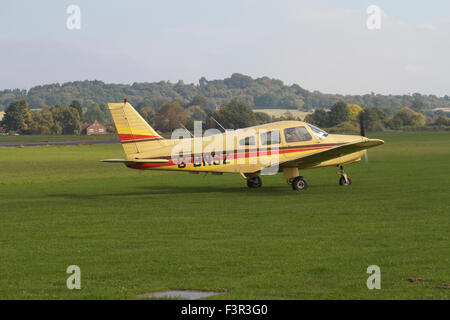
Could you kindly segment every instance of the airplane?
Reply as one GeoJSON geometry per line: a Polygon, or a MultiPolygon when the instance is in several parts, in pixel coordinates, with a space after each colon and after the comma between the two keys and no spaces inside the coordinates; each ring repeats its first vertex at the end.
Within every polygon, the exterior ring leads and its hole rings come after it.
{"type": "Polygon", "coordinates": [[[126,100],[121,103],[108,103],[125,155],[125,159],[106,159],[101,162],[122,163],[128,168],[144,170],[161,170],[182,171],[194,173],[204,172],[213,174],[238,173],[245,179],[249,188],[258,188],[262,186],[262,180],[260,176],[265,170],[278,172],[282,172],[293,190],[305,190],[308,186],[307,180],[298,173],[302,170],[334,166],[339,167],[339,186],[349,186],[352,181],[344,171],[344,165],[360,161],[367,149],[381,145],[385,141],[356,135],[329,134],[318,127],[302,121],[279,121],[236,130],[232,132],[218,132],[208,137],[189,137],[165,139],[152,128],[126,100]]]}

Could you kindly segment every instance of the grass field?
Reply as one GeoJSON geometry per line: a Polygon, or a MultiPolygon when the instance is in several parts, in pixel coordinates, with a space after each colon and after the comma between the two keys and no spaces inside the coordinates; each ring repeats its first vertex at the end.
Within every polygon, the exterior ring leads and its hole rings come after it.
{"type": "Polygon", "coordinates": [[[207,176],[182,173],[140,172],[118,165],[99,163],[99,159],[123,157],[120,145],[93,146],[33,147],[0,149],[0,299],[51,299],[135,299],[137,294],[170,289],[227,290],[226,295],[213,297],[219,299],[449,299],[449,289],[440,288],[450,282],[450,197],[450,133],[399,133],[376,135],[386,141],[385,145],[369,151],[369,165],[364,162],[347,166],[346,170],[354,183],[349,187],[339,187],[335,168],[319,169],[302,172],[310,184],[308,191],[294,192],[279,175],[263,177],[263,188],[249,190],[239,175],[207,176]],[[81,290],[67,290],[66,285],[66,267],[74,264],[81,267],[81,290]],[[367,290],[368,265],[378,265],[381,269],[381,290],[367,290]],[[422,282],[410,283],[406,278],[423,278],[422,282]]]}
{"type": "Polygon", "coordinates": [[[107,134],[103,135],[45,135],[18,135],[16,136],[12,135],[4,136],[0,136],[0,143],[3,142],[45,142],[64,141],[68,141],[91,140],[110,140],[117,139],[117,134],[107,134]]]}

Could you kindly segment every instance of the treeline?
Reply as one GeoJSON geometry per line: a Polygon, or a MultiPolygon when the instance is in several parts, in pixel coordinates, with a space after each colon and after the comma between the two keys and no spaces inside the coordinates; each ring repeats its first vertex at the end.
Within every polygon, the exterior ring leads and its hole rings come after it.
{"type": "Polygon", "coordinates": [[[63,134],[78,135],[82,133],[82,129],[86,127],[94,121],[97,120],[103,123],[107,124],[107,130],[111,132],[115,131],[113,124],[111,124],[111,116],[105,105],[100,106],[96,104],[92,104],[88,109],[84,109],[79,101],[74,100],[67,106],[53,105],[55,106],[45,106],[39,110],[31,110],[25,100],[18,100],[11,103],[6,109],[2,121],[0,121],[0,132],[7,133],[50,135],[59,135],[63,134]]]}
{"type": "Polygon", "coordinates": [[[94,104],[100,105],[109,102],[118,102],[126,98],[137,108],[149,107],[155,111],[164,103],[175,102],[184,107],[191,105],[201,105],[206,110],[212,110],[233,100],[243,103],[250,107],[255,109],[259,107],[297,109],[308,111],[319,108],[329,108],[339,101],[349,104],[356,104],[370,108],[376,107],[391,108],[411,107],[417,101],[423,102],[426,109],[449,107],[450,103],[450,96],[439,97],[432,95],[422,95],[418,93],[410,95],[382,95],[373,93],[362,95],[349,95],[327,94],[316,91],[309,91],[296,84],[288,86],[280,80],[264,77],[255,79],[245,75],[234,73],[231,77],[220,80],[208,80],[202,77],[197,84],[186,84],[181,80],[176,83],[172,83],[164,81],[149,83],[135,83],[131,85],[119,84],[106,84],[101,81],[82,81],[36,86],[27,91],[18,89],[0,91],[0,110],[5,109],[12,102],[18,100],[25,100],[32,109],[52,105],[68,105],[74,100],[80,101],[82,107],[87,108],[94,104]]]}
{"type": "MultiPolygon", "coordinates": [[[[83,108],[78,100],[73,101],[67,106],[45,106],[41,109],[30,109],[25,100],[18,100],[11,103],[6,109],[3,119],[0,123],[0,133],[17,134],[58,135],[62,134],[79,135],[88,125],[97,120],[106,126],[108,132],[115,132],[115,127],[108,109],[106,105],[93,103],[87,108],[83,108]]],[[[266,114],[253,111],[243,103],[234,100],[218,109],[213,111],[206,109],[200,105],[192,105],[185,108],[176,102],[163,103],[156,112],[149,106],[138,108],[142,117],[153,127],[161,133],[169,133],[178,128],[185,127],[191,130],[194,128],[194,121],[203,121],[206,129],[215,127],[221,129],[213,119],[221,123],[228,128],[241,128],[285,118],[273,119],[266,114]]]]}
{"type": "Polygon", "coordinates": [[[402,107],[397,109],[376,107],[372,108],[363,108],[356,104],[349,104],[339,101],[332,106],[329,111],[322,109],[316,109],[313,113],[306,116],[304,120],[334,133],[360,133],[361,130],[371,132],[379,132],[387,130],[450,130],[450,114],[442,111],[432,112],[426,109],[422,103],[414,103],[412,107],[402,107]]]}
{"type": "MultiPolygon", "coordinates": [[[[433,112],[426,110],[423,103],[415,103],[412,108],[404,107],[397,109],[376,107],[372,108],[363,108],[356,104],[347,104],[342,101],[338,101],[329,110],[323,109],[317,109],[312,113],[306,116],[305,121],[316,125],[327,130],[332,133],[359,133],[361,128],[371,132],[377,132],[387,130],[427,130],[431,129],[450,130],[450,114],[442,111],[433,112]]],[[[237,100],[233,100],[215,110],[209,110],[207,102],[201,99],[194,99],[197,104],[183,106],[177,102],[163,103],[156,111],[150,106],[139,107],[137,112],[153,127],[161,133],[169,133],[178,128],[184,127],[190,130],[194,129],[194,121],[202,121],[204,129],[215,128],[220,129],[237,129],[270,122],[285,120],[300,120],[288,112],[280,117],[271,117],[267,114],[262,112],[255,112],[245,104],[237,100]]],[[[106,105],[93,103],[87,108],[83,108],[80,102],[75,100],[66,106],[57,105],[44,107],[38,110],[31,110],[25,100],[18,100],[10,103],[0,124],[0,132],[9,133],[50,135],[55,134],[67,134],[76,135],[81,134],[83,129],[96,120],[106,125],[107,131],[116,132],[110,113],[106,105]]]]}

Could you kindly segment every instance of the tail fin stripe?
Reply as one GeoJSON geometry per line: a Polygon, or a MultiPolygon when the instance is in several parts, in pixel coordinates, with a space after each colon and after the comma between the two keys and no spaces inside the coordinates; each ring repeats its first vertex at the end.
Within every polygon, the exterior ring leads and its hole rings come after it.
{"type": "Polygon", "coordinates": [[[149,139],[133,140],[126,140],[128,141],[121,140],[121,143],[124,144],[130,143],[143,142],[153,141],[160,140],[164,140],[164,139],[160,137],[156,137],[154,138],[149,139]]]}
{"type": "Polygon", "coordinates": [[[119,134],[119,137],[121,141],[131,141],[136,140],[147,139],[160,138],[159,136],[151,135],[139,135],[135,134],[131,133],[133,134],[119,134]]]}

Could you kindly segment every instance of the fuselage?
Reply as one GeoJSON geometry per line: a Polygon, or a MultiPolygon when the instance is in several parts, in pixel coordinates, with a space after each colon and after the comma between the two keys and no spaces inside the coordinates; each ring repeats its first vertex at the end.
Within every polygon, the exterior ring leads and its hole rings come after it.
{"type": "MultiPolygon", "coordinates": [[[[255,172],[267,166],[268,163],[275,165],[286,162],[287,158],[295,158],[329,149],[349,143],[367,141],[367,138],[356,135],[346,135],[328,134],[324,131],[316,127],[301,121],[282,121],[236,130],[193,138],[175,139],[166,139],[159,141],[158,147],[153,146],[149,151],[142,149],[139,153],[128,155],[129,160],[134,159],[144,160],[165,159],[169,161],[157,163],[147,162],[125,164],[130,168],[139,169],[174,170],[196,172],[229,172],[242,173],[255,172]]],[[[312,165],[311,168],[342,165],[360,160],[365,151],[359,151],[312,165]]],[[[281,164],[281,169],[289,164],[281,164]]]]}

